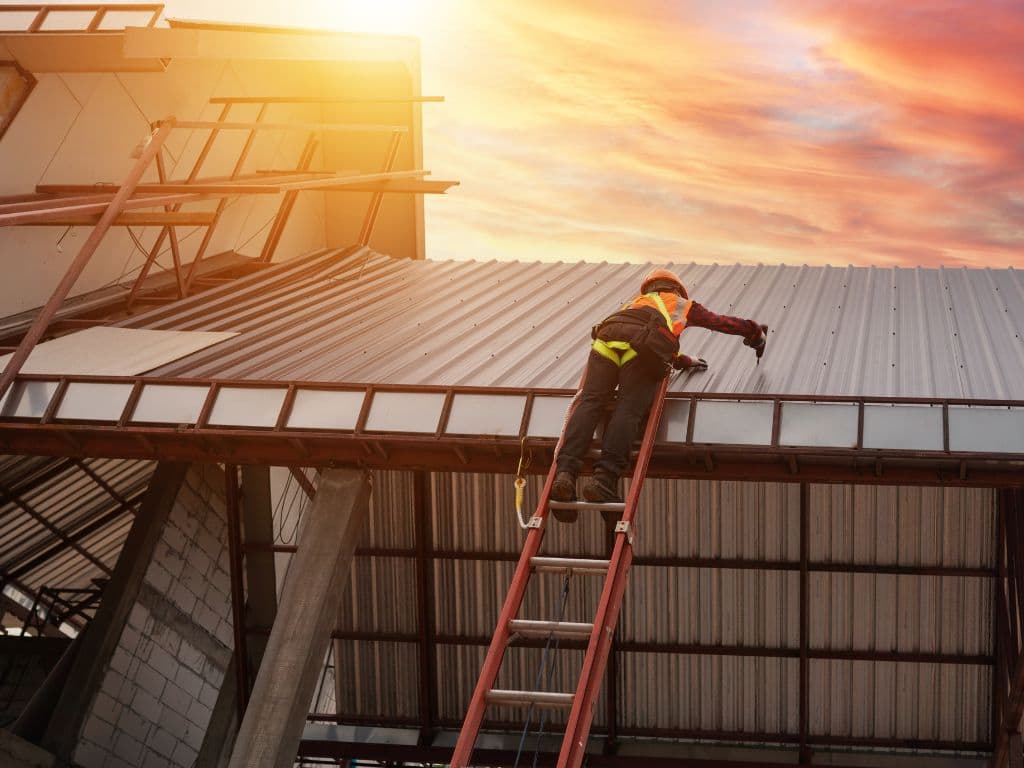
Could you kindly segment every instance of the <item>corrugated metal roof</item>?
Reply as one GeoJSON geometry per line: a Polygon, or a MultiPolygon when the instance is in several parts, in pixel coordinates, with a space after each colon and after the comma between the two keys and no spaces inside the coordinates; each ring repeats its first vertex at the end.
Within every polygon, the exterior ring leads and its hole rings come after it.
{"type": "Polygon", "coordinates": [[[96,580],[105,580],[112,571],[134,517],[122,504],[122,500],[134,509],[147,489],[154,462],[102,459],[73,460],[7,456],[0,459],[3,498],[0,507],[0,573],[12,579],[16,586],[32,593],[41,588],[68,589],[93,588],[96,580]]]}
{"type": "MultiPolygon", "coordinates": [[[[240,332],[238,337],[152,372],[158,375],[389,383],[572,387],[578,380],[592,324],[631,296],[649,264],[399,261],[362,248],[309,255],[123,322],[131,327],[240,332]]],[[[759,367],[739,340],[692,327],[683,334],[683,351],[709,359],[711,371],[677,380],[675,389],[737,393],[944,397],[1024,399],[1024,280],[1018,270],[926,269],[669,264],[687,283],[691,296],[715,312],[755,318],[771,327],[767,356],[759,367]]]]}

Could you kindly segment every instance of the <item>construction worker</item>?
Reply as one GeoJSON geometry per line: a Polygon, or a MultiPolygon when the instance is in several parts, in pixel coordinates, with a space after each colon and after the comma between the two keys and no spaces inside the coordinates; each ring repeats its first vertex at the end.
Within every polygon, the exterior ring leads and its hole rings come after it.
{"type": "MultiPolygon", "coordinates": [[[[565,430],[564,439],[556,459],[557,469],[549,497],[554,501],[575,502],[577,476],[597,426],[618,388],[618,398],[604,432],[601,455],[595,464],[594,474],[581,491],[584,499],[591,502],[620,502],[619,478],[628,466],[631,444],[668,368],[704,371],[708,367],[705,359],[689,357],[679,352],[679,335],[687,327],[696,326],[723,333],[743,336],[744,344],[753,348],[759,361],[764,352],[768,327],[753,320],[715,314],[689,298],[685,287],[676,275],[666,269],[653,269],[642,281],[639,294],[592,329],[593,344],[588,360],[582,390],[565,430]]],[[[578,514],[573,510],[553,510],[560,521],[573,522],[578,514]]]]}

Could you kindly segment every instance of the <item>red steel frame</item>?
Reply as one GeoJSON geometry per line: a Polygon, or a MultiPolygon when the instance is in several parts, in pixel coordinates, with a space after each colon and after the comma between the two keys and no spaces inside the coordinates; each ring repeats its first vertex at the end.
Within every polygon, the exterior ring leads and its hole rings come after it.
{"type": "MultiPolygon", "coordinates": [[[[105,32],[99,28],[106,14],[112,12],[147,12],[151,14],[146,26],[151,27],[155,26],[164,9],[164,4],[120,4],[114,3],[92,4],[19,4],[0,5],[0,19],[5,12],[32,12],[36,14],[23,31],[30,33],[44,32],[48,33],[105,32]],[[89,23],[82,29],[54,30],[43,30],[42,26],[51,13],[56,14],[72,12],[90,12],[94,14],[89,23]]],[[[0,32],[7,32],[16,30],[7,30],[0,27],[0,32]]]]}
{"type": "MultiPolygon", "coordinates": [[[[194,379],[189,378],[19,375],[18,382],[49,382],[57,386],[42,418],[0,418],[0,451],[17,454],[122,458],[171,458],[184,461],[222,461],[289,466],[333,466],[343,463],[391,469],[456,469],[472,472],[504,472],[520,452],[527,431],[534,397],[545,395],[572,396],[572,390],[458,386],[414,386],[285,381],[194,379]],[[447,435],[445,418],[458,394],[512,394],[526,396],[526,406],[518,435],[505,437],[447,435]],[[367,419],[376,392],[443,393],[446,404],[434,433],[374,432],[366,429],[367,419]],[[298,390],[362,391],[361,416],[352,430],[293,429],[286,425],[298,390]],[[145,385],[169,383],[207,387],[207,405],[193,425],[132,423],[134,409],[145,385]],[[229,387],[276,389],[284,394],[274,427],[210,426],[208,420],[219,391],[229,387]],[[132,392],[119,419],[115,421],[69,421],[56,418],[68,386],[78,382],[130,385],[132,392]]],[[[694,442],[692,430],[685,442],[658,443],[649,470],[650,476],[761,480],[781,482],[839,482],[990,487],[1018,487],[1024,484],[1024,456],[1014,453],[957,452],[949,449],[949,407],[966,405],[1024,408],[1024,402],[975,399],[895,398],[668,392],[666,402],[687,401],[693,423],[698,403],[711,400],[772,402],[774,408],[771,445],[707,445],[694,442]],[[866,404],[929,404],[941,409],[944,438],[943,450],[865,449],[862,438],[851,449],[779,445],[780,422],[786,401],[856,404],[862,416],[866,404]]],[[[556,443],[549,438],[529,438],[539,467],[556,443]]]]}
{"type": "MultiPolygon", "coordinates": [[[[620,524],[616,529],[615,543],[573,702],[557,765],[577,768],[581,765],[593,716],[593,709],[600,689],[622,602],[628,571],[631,564],[636,512],[640,492],[653,451],[663,409],[668,383],[667,377],[661,384],[651,407],[620,524]]],[[[531,560],[539,553],[544,534],[550,493],[557,467],[552,462],[521,554],[460,733],[451,761],[452,768],[468,766],[487,705],[486,695],[493,687],[510,638],[510,622],[518,615],[531,573],[531,560]]]]}

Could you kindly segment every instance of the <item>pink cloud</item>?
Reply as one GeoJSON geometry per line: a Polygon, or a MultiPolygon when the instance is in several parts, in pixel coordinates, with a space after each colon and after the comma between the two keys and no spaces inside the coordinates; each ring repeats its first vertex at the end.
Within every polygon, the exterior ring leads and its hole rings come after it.
{"type": "Polygon", "coordinates": [[[1008,3],[919,2],[912,5],[854,2],[739,3],[710,5],[542,3],[530,0],[500,13],[475,5],[466,49],[424,61],[441,67],[449,104],[427,122],[428,164],[454,172],[464,183],[449,199],[429,203],[428,250],[436,256],[677,261],[689,259],[808,263],[1009,265],[1018,262],[1024,239],[1020,192],[1024,178],[1024,66],[1015,51],[1024,50],[1024,14],[1008,3]]]}

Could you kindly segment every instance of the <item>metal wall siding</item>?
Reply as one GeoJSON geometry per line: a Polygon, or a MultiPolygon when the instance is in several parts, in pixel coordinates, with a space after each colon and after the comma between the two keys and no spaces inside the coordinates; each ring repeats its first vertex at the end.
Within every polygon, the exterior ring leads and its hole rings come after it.
{"type": "MultiPolygon", "coordinates": [[[[992,567],[994,495],[988,490],[812,485],[810,489],[809,555],[812,562],[878,565],[992,567]]],[[[811,649],[987,655],[991,652],[992,583],[984,577],[851,574],[813,571],[809,581],[811,649]]],[[[619,625],[620,641],[799,649],[799,571],[633,565],[619,625]]],[[[795,658],[620,652],[619,725],[626,727],[797,733],[799,661],[795,658]]],[[[988,738],[991,674],[988,666],[811,660],[811,733],[980,742],[988,738]]],[[[800,494],[798,485],[653,479],[644,485],[636,556],[735,558],[798,562],[800,551],[800,494]]],[[[441,635],[490,637],[516,563],[446,558],[443,552],[518,554],[523,537],[514,516],[511,476],[435,472],[431,476],[434,612],[434,630],[441,635]]],[[[413,559],[403,569],[394,558],[359,558],[342,627],[374,631],[415,632],[413,559]]],[[[440,645],[436,647],[440,717],[461,718],[482,662],[484,647],[440,645]]],[[[549,524],[544,553],[601,556],[606,545],[600,519],[584,519],[575,525],[549,524]]],[[[532,579],[520,616],[527,618],[556,618],[560,609],[561,578],[548,574],[532,579]]],[[[590,621],[600,591],[600,579],[572,578],[563,619],[590,621]]],[[[539,650],[514,649],[500,685],[532,689],[539,650]]],[[[380,473],[374,480],[381,513],[389,503],[407,506],[408,473],[380,473]]],[[[571,690],[580,653],[562,651],[552,690],[571,690]]],[[[532,477],[527,489],[527,515],[539,491],[540,478],[532,477]]],[[[495,711],[488,716],[511,719],[515,712],[495,711]]]]}
{"type": "Polygon", "coordinates": [[[810,730],[840,736],[915,739],[936,739],[946,741],[985,742],[989,737],[991,690],[991,670],[986,667],[883,662],[837,661],[812,660],[810,664],[810,730]]]}
{"type": "Polygon", "coordinates": [[[977,568],[994,566],[994,527],[995,495],[991,489],[942,488],[879,486],[811,485],[809,500],[810,524],[810,557],[812,561],[839,561],[872,564],[923,566],[946,565],[977,568]]]}
{"type": "Polygon", "coordinates": [[[385,557],[358,557],[355,561],[350,573],[349,581],[339,609],[337,629],[394,633],[413,633],[417,632],[415,561],[409,558],[385,557]]]}
{"type": "Polygon", "coordinates": [[[358,546],[365,547],[401,549],[412,549],[415,545],[413,478],[412,472],[381,472],[373,471],[371,475],[372,490],[370,502],[370,508],[365,529],[358,546]]]}
{"type": "Polygon", "coordinates": [[[621,653],[621,680],[618,707],[620,726],[628,728],[656,728],[697,730],[796,733],[799,722],[798,690],[799,676],[798,662],[791,659],[653,654],[647,653],[621,653]]]}
{"type": "Polygon", "coordinates": [[[419,711],[418,688],[414,683],[419,675],[417,649],[414,645],[381,641],[359,642],[342,640],[335,643],[335,667],[340,695],[336,711],[344,714],[375,715],[397,717],[415,717],[419,711]]]}

